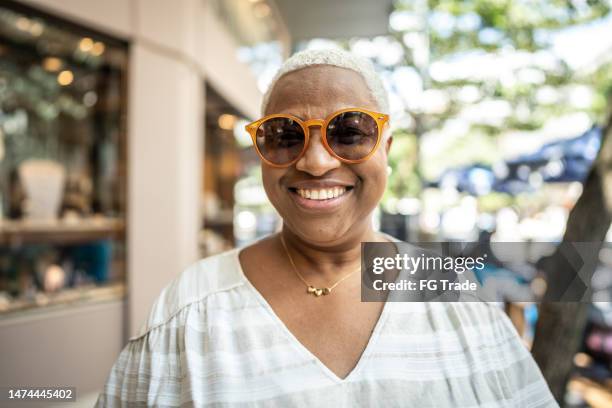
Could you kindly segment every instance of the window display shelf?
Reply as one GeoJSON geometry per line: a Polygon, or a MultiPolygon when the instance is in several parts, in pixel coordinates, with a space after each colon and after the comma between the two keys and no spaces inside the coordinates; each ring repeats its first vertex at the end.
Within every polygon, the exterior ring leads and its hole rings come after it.
{"type": "Polygon", "coordinates": [[[38,292],[30,296],[26,296],[17,299],[13,299],[9,301],[0,293],[0,323],[4,320],[13,318],[17,316],[21,317],[35,311],[46,312],[54,311],[61,308],[74,306],[80,304],[104,302],[114,300],[123,299],[127,293],[126,286],[122,283],[118,283],[105,286],[99,286],[91,285],[64,289],[55,293],[46,293],[38,292]]]}
{"type": "Polygon", "coordinates": [[[77,243],[101,239],[121,239],[125,229],[124,221],[118,218],[100,217],[91,217],[72,220],[61,219],[48,221],[30,220],[0,220],[0,245],[15,245],[35,243],[51,243],[60,244],[77,243]]]}

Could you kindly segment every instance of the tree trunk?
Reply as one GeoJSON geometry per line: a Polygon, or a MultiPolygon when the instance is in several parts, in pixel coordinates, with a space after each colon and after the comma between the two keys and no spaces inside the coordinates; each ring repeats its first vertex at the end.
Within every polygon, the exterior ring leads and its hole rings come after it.
{"type": "MultiPolygon", "coordinates": [[[[542,372],[557,402],[562,406],[566,389],[573,365],[573,357],[580,347],[583,332],[587,321],[588,303],[570,302],[561,303],[545,296],[545,301],[540,306],[532,353],[542,372]]],[[[612,221],[612,115],[609,116],[607,125],[603,132],[601,147],[597,158],[584,184],[583,192],[569,215],[565,233],[563,239],[563,243],[582,242],[594,243],[595,249],[600,249],[612,221]]],[[[549,281],[548,293],[560,293],[559,289],[572,284],[569,280],[575,275],[560,249],[563,244],[553,254],[540,260],[538,265],[548,276],[556,278],[549,281]]],[[[583,260],[592,270],[588,271],[592,277],[597,259],[583,260]]],[[[592,256],[597,257],[599,250],[592,251],[592,256]]]]}

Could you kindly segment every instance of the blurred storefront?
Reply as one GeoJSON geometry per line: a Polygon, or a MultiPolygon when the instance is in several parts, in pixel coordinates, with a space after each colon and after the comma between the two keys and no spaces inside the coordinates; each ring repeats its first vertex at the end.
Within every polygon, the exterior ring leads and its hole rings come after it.
{"type": "Polygon", "coordinates": [[[236,110],[211,86],[206,87],[206,122],[202,206],[203,221],[200,242],[201,257],[205,257],[237,246],[241,246],[273,231],[280,226],[280,219],[267,199],[261,183],[259,158],[252,147],[251,137],[244,131],[244,125],[249,123],[240,112],[236,110]]]}
{"type": "Polygon", "coordinates": [[[233,244],[234,185],[240,175],[231,166],[242,161],[238,140],[229,129],[236,121],[257,116],[261,94],[251,68],[236,57],[239,49],[261,42],[271,44],[284,56],[288,51],[288,36],[276,10],[265,2],[201,0],[175,2],[142,0],[98,2],[32,0],[0,4],[0,270],[0,341],[3,357],[0,384],[33,385],[63,384],[77,387],[80,395],[99,390],[125,341],[138,330],[159,291],[184,268],[204,255],[233,244]]]}

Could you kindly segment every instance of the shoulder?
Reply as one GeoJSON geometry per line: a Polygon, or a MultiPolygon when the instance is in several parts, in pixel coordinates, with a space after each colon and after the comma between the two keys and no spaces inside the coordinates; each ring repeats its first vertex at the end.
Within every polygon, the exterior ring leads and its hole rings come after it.
{"type": "Polygon", "coordinates": [[[435,301],[427,302],[393,302],[395,315],[400,319],[409,318],[425,319],[428,324],[445,331],[456,331],[473,330],[481,332],[492,327],[502,327],[511,331],[514,331],[513,327],[507,316],[497,303],[491,302],[473,301],[457,302],[435,301]]]}
{"type": "Polygon", "coordinates": [[[504,356],[514,357],[527,355],[528,351],[512,324],[502,309],[494,303],[476,302],[469,302],[393,302],[393,310],[388,321],[390,330],[396,333],[430,340],[439,343],[440,347],[448,347],[456,352],[467,353],[490,353],[497,354],[503,352],[504,356]]]}
{"type": "Polygon", "coordinates": [[[184,404],[183,397],[185,369],[184,364],[186,357],[184,340],[185,330],[203,323],[201,314],[192,312],[191,306],[196,305],[201,312],[199,305],[210,296],[244,285],[244,279],[238,258],[239,249],[233,249],[226,252],[196,261],[185,269],[163,289],[155,301],[147,319],[136,336],[132,337],[120,354],[112,368],[104,388],[98,399],[96,406],[152,405],[177,406],[184,404]],[[158,392],[151,393],[152,388],[158,392]]]}
{"type": "Polygon", "coordinates": [[[444,316],[445,323],[448,330],[445,334],[458,343],[466,356],[471,356],[475,370],[484,373],[499,371],[510,388],[518,389],[528,385],[538,384],[538,387],[546,388],[539,370],[532,357],[528,348],[519,335],[509,318],[496,302],[465,302],[439,303],[435,304],[444,316]]]}
{"type": "MultiPolygon", "coordinates": [[[[445,305],[444,309],[446,317],[452,322],[454,327],[458,330],[467,331],[472,331],[476,337],[480,337],[484,340],[492,341],[498,343],[503,340],[514,339],[519,340],[518,334],[505,312],[501,309],[499,304],[494,302],[472,301],[463,301],[465,302],[438,303],[438,305],[445,305]]],[[[521,347],[526,349],[521,343],[521,347]]]]}
{"type": "Polygon", "coordinates": [[[134,340],[142,337],[155,328],[165,324],[182,310],[192,304],[203,300],[212,294],[232,289],[244,283],[244,277],[241,271],[238,256],[240,249],[237,248],[209,257],[198,260],[185,269],[163,289],[155,301],[147,319],[136,336],[129,339],[134,340]]]}

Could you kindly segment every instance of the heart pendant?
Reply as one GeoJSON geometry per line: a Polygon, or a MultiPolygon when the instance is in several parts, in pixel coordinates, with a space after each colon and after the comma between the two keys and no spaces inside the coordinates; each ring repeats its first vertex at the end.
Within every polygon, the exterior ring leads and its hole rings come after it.
{"type": "Polygon", "coordinates": [[[331,289],[327,288],[316,288],[312,286],[308,286],[307,291],[308,294],[311,294],[317,297],[328,295],[331,291],[331,289]]]}

